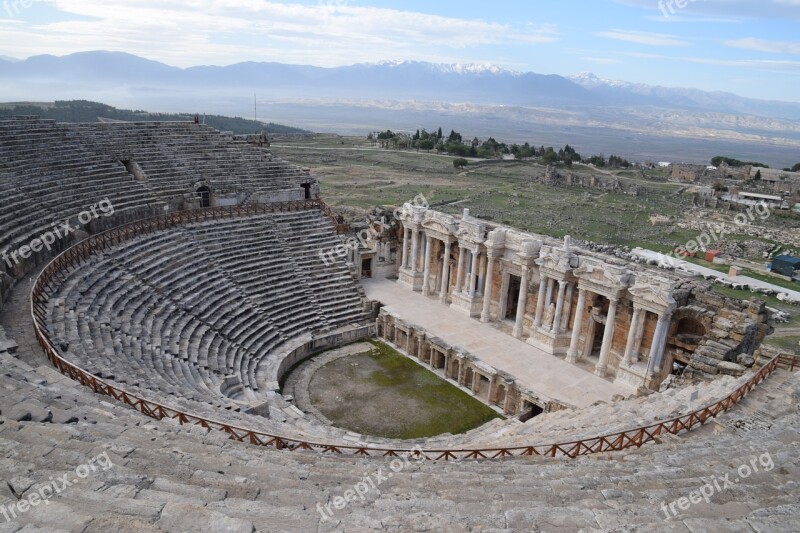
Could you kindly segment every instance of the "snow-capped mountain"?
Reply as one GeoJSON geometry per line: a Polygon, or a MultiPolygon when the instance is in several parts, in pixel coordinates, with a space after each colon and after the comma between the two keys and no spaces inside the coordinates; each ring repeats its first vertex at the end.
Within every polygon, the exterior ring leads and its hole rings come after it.
{"type": "Polygon", "coordinates": [[[428,62],[407,60],[403,61],[395,60],[386,60],[377,62],[356,64],[354,67],[368,68],[372,67],[401,68],[407,67],[424,69],[434,72],[442,74],[479,75],[499,75],[503,74],[508,75],[519,76],[523,73],[505,68],[492,63],[434,63],[428,62]]]}
{"type": "Polygon", "coordinates": [[[184,95],[202,101],[215,100],[219,95],[268,94],[270,99],[328,99],[413,101],[534,107],[579,106],[583,108],[596,108],[598,112],[613,106],[636,106],[755,115],[800,121],[800,104],[762,101],[743,98],[729,93],[710,93],[694,89],[666,88],[602,79],[590,72],[568,77],[516,72],[491,63],[442,64],[414,61],[390,61],[330,68],[262,62],[245,62],[227,66],[199,66],[182,69],[126,53],[95,51],[62,56],[35,56],[19,62],[0,61],[0,100],[105,99],[108,94],[125,94],[146,104],[155,95],[184,95]]]}
{"type": "Polygon", "coordinates": [[[674,88],[633,83],[624,81],[603,79],[592,73],[585,72],[565,77],[600,98],[608,104],[615,105],[650,105],[662,107],[673,107],[731,113],[740,113],[758,115],[775,118],[800,119],[800,104],[744,98],[734,94],[720,91],[710,92],[689,88],[674,88]]]}

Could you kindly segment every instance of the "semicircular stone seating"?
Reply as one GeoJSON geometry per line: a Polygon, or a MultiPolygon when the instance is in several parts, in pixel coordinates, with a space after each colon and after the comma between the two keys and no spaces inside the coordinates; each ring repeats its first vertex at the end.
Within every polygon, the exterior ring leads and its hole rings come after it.
{"type": "MultiPolygon", "coordinates": [[[[237,202],[291,200],[292,191],[302,193],[301,185],[315,181],[307,170],[286,163],[266,150],[253,147],[243,140],[224,135],[210,127],[184,122],[91,123],[74,124],[59,123],[34,116],[0,117],[0,196],[3,208],[0,212],[0,251],[13,251],[51,228],[51,224],[72,221],[73,227],[78,227],[77,214],[106,198],[114,205],[115,217],[108,222],[130,221],[164,213],[164,208],[181,209],[187,196],[196,196],[196,187],[201,181],[211,187],[215,194],[236,197],[237,202]],[[143,173],[137,180],[124,165],[126,161],[135,163],[143,173]]],[[[61,249],[65,242],[59,241],[56,249],[61,249]]],[[[95,225],[106,221],[102,217],[95,225]]]]}
{"type": "Polygon", "coordinates": [[[48,302],[48,321],[54,343],[62,350],[65,357],[91,373],[152,399],[173,398],[181,407],[203,404],[219,409],[244,410],[266,402],[274,391],[265,389],[283,358],[300,343],[353,325],[368,323],[363,294],[343,260],[325,265],[319,253],[339,243],[328,218],[320,210],[311,210],[193,224],[138,237],[95,256],[72,270],[48,302]]]}
{"type": "MultiPolygon", "coordinates": [[[[657,444],[567,461],[528,457],[498,461],[426,462],[409,464],[345,511],[325,513],[349,489],[389,471],[387,458],[308,454],[248,446],[197,426],[180,426],[176,420],[153,421],[119,403],[106,401],[57,372],[37,348],[29,319],[29,286],[21,281],[12,287],[0,315],[0,444],[3,479],[0,498],[3,513],[102,452],[113,462],[113,468],[92,473],[91,482],[77,483],[45,506],[14,516],[2,530],[134,530],[185,531],[217,526],[237,531],[308,530],[563,530],[793,531],[798,520],[797,483],[799,374],[780,370],[743,399],[741,404],[688,436],[661,435],[657,444]],[[773,464],[715,495],[710,503],[676,511],[675,504],[709,482],[767,455],[773,464]],[[20,343],[5,339],[10,324],[20,343]]],[[[544,413],[528,422],[496,420],[465,434],[400,443],[357,435],[311,422],[273,391],[280,360],[300,343],[369,320],[363,296],[343,260],[327,266],[317,254],[339,243],[328,218],[317,209],[190,224],[135,238],[94,255],[67,271],[47,302],[46,327],[58,350],[79,366],[124,389],[195,414],[264,431],[329,442],[427,448],[492,447],[562,442],[631,428],[681,414],[725,397],[749,377],[727,378],[621,402],[544,413]]],[[[122,221],[159,212],[203,176],[219,190],[241,191],[246,198],[282,193],[308,179],[308,174],[208,128],[187,124],[60,124],[31,117],[0,118],[0,250],[11,249],[102,198],[109,197],[122,221]],[[137,182],[119,163],[131,157],[151,179],[137,182]]]]}

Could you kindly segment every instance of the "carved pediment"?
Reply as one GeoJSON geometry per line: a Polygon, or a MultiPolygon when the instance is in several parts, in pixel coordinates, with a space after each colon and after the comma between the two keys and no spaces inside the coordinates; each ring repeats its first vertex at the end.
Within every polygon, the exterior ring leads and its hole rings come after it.
{"type": "Polygon", "coordinates": [[[458,223],[457,236],[461,239],[478,244],[483,243],[486,231],[485,224],[476,222],[472,220],[467,221],[463,220],[458,223]]]}
{"type": "Polygon", "coordinates": [[[485,244],[487,248],[491,248],[496,250],[501,248],[505,245],[506,241],[506,230],[499,228],[489,232],[485,244]]]}
{"type": "Polygon", "coordinates": [[[539,265],[543,272],[551,277],[562,278],[571,273],[572,273],[574,266],[578,264],[578,257],[570,251],[550,246],[542,246],[540,252],[540,257],[535,263],[539,265]]]}
{"type": "Polygon", "coordinates": [[[633,275],[626,268],[608,264],[595,260],[584,260],[583,265],[573,271],[573,274],[583,282],[599,287],[605,288],[610,291],[617,291],[627,288],[633,275]]]}
{"type": "Polygon", "coordinates": [[[429,219],[422,223],[422,226],[425,230],[435,234],[446,236],[456,234],[457,227],[453,224],[449,225],[442,222],[443,221],[429,219]]]}
{"type": "Polygon", "coordinates": [[[633,296],[637,303],[647,306],[647,304],[663,309],[674,308],[676,302],[673,297],[674,285],[673,281],[662,277],[638,275],[634,286],[629,289],[629,293],[633,296]]]}

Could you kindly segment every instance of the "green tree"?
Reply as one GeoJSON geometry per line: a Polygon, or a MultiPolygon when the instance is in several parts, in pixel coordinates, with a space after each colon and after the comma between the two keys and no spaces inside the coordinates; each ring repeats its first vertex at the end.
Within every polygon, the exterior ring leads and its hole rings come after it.
{"type": "Polygon", "coordinates": [[[453,166],[458,169],[468,166],[469,163],[467,159],[461,158],[457,158],[453,160],[453,166]]]}

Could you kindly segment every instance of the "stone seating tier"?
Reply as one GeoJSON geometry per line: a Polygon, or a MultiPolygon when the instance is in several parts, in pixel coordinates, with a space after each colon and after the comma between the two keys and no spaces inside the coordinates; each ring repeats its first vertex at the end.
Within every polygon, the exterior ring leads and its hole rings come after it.
{"type": "Polygon", "coordinates": [[[279,347],[304,334],[319,334],[366,320],[362,296],[343,262],[324,267],[317,251],[333,246],[337,242],[327,218],[319,210],[305,212],[272,214],[245,219],[207,222],[133,239],[76,267],[50,301],[49,313],[54,339],[64,347],[76,363],[103,378],[214,405],[231,405],[221,391],[222,382],[234,376],[242,386],[242,394],[252,401],[259,398],[258,368],[270,357],[281,359],[279,347]],[[302,230],[303,247],[291,251],[288,236],[278,237],[280,231],[302,230]],[[270,267],[258,276],[247,275],[247,267],[256,265],[268,257],[270,267]],[[226,243],[237,243],[232,251],[226,243]]]}
{"type": "Polygon", "coordinates": [[[287,191],[301,195],[301,185],[315,182],[308,172],[274,157],[267,151],[224,135],[209,127],[179,122],[67,124],[25,116],[0,119],[0,194],[4,199],[4,208],[0,216],[0,249],[11,252],[47,231],[51,224],[71,220],[77,228],[77,214],[106,198],[112,202],[119,220],[132,220],[163,213],[165,207],[181,207],[187,195],[196,196],[200,184],[208,185],[216,195],[234,197],[237,203],[286,198],[287,191]],[[139,181],[124,167],[123,161],[133,161],[145,172],[147,180],[139,181]]]}

